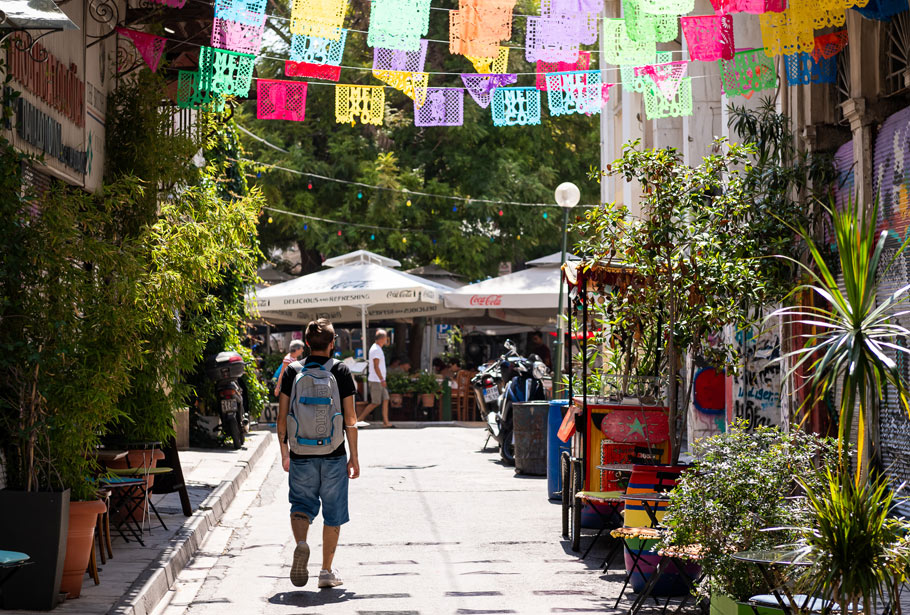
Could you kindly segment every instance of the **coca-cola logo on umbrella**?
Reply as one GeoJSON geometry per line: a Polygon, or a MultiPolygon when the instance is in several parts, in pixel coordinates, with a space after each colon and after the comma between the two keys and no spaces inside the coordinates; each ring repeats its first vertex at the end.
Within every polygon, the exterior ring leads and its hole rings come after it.
{"type": "Polygon", "coordinates": [[[392,299],[414,299],[417,295],[416,291],[412,290],[393,290],[387,292],[387,298],[392,299]]]}
{"type": "Polygon", "coordinates": [[[472,295],[469,300],[469,305],[473,306],[496,307],[502,304],[502,295],[472,295]]]}
{"type": "Polygon", "coordinates": [[[331,286],[331,290],[356,289],[368,288],[368,281],[344,281],[335,284],[331,286]]]}

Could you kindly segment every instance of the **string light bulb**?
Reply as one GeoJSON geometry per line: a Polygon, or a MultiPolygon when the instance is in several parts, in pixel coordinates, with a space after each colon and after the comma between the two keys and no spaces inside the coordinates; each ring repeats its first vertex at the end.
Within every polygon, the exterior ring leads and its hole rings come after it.
{"type": "Polygon", "coordinates": [[[271,224],[273,222],[273,218],[270,216],[268,219],[268,223],[271,224]]]}
{"type": "Polygon", "coordinates": [[[499,217],[504,215],[504,212],[501,208],[498,212],[499,217]]]}
{"type": "Polygon", "coordinates": [[[548,216],[547,212],[544,212],[542,215],[543,218],[546,219],[548,218],[548,216]]]}
{"type": "Polygon", "coordinates": [[[402,243],[407,243],[407,238],[405,237],[402,238],[402,243]]]}
{"type": "Polygon", "coordinates": [[[362,199],[363,195],[362,191],[357,193],[357,198],[360,199],[362,199]]]}
{"type": "Polygon", "coordinates": [[[406,205],[407,207],[411,207],[412,205],[412,203],[410,199],[406,201],[406,205]]]}
{"type": "Polygon", "coordinates": [[[307,184],[307,189],[312,191],[313,185],[311,182],[307,184]]]}
{"type": "Polygon", "coordinates": [[[372,241],[375,240],[375,234],[371,234],[370,236],[370,240],[372,241]]]}
{"type": "Polygon", "coordinates": [[[342,235],[342,231],[340,230],[338,230],[337,233],[338,236],[341,236],[342,235]]]}

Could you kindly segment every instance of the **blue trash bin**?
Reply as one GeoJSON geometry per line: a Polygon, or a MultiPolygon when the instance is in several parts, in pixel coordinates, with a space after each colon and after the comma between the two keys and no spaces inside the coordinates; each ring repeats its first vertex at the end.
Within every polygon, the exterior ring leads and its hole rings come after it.
{"type": "Polygon", "coordinates": [[[562,474],[560,464],[560,458],[563,451],[570,451],[570,442],[563,442],[557,438],[557,434],[569,404],[569,400],[565,399],[549,401],[547,437],[547,478],[548,496],[550,500],[562,499],[562,474]]]}

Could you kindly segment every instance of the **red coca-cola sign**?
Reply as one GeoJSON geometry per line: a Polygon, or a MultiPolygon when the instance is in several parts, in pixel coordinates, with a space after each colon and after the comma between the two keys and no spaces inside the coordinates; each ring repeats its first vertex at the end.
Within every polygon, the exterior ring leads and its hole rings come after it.
{"type": "Polygon", "coordinates": [[[469,300],[469,305],[473,306],[494,307],[502,306],[502,295],[472,295],[469,300]]]}

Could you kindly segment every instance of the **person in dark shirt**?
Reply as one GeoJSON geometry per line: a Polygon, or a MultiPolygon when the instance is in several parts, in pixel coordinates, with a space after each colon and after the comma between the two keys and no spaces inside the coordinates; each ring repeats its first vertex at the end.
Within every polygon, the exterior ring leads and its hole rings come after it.
{"type": "Polygon", "coordinates": [[[309,547],[306,540],[309,527],[322,506],[324,523],[323,536],[323,562],[319,577],[318,587],[335,587],[342,584],[341,576],[332,566],[342,524],[349,522],[348,503],[348,481],[358,477],[360,472],[358,456],[355,403],[356,386],[350,371],[346,365],[331,358],[336,337],[333,326],[324,318],[309,323],[304,336],[311,352],[306,362],[324,365],[329,361],[335,362],[331,371],[337,383],[342,407],[345,435],[351,452],[348,457],[344,440],[330,453],[314,455],[301,455],[290,451],[287,439],[287,419],[294,383],[303,366],[298,362],[289,364],[281,385],[277,431],[284,470],[289,472],[289,500],[291,504],[291,528],[297,543],[290,574],[291,581],[296,586],[304,586],[308,579],[309,547]]]}
{"type": "Polygon", "coordinates": [[[552,369],[551,354],[550,350],[546,344],[544,343],[542,333],[539,331],[534,331],[530,337],[530,342],[528,346],[528,354],[537,354],[541,360],[547,367],[552,369]]]}

